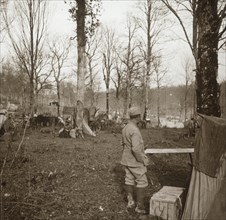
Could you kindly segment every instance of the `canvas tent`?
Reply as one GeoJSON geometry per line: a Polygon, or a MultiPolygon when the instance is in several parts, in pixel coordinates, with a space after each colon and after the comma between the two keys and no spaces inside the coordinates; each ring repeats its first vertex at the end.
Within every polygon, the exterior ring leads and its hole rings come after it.
{"type": "Polygon", "coordinates": [[[226,219],[226,120],[219,118],[201,115],[200,116],[200,127],[198,131],[196,136],[194,158],[194,165],[191,178],[186,201],[182,217],[182,220],[199,220],[204,219],[215,220],[226,219]]]}

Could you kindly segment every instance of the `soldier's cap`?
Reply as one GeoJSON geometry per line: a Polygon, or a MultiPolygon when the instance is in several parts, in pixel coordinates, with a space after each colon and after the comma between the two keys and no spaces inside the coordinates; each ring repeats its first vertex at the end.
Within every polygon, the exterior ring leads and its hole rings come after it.
{"type": "Polygon", "coordinates": [[[129,110],[129,116],[132,116],[141,115],[141,109],[138,107],[131,107],[129,110]]]}

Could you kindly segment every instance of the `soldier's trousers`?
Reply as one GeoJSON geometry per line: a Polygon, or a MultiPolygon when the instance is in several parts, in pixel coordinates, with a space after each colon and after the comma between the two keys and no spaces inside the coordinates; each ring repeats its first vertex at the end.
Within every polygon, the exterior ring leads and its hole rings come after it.
{"type": "Polygon", "coordinates": [[[148,182],[146,174],[147,170],[146,166],[132,167],[125,166],[125,173],[126,171],[125,180],[125,184],[128,185],[133,185],[139,188],[143,188],[148,186],[148,182]]]}

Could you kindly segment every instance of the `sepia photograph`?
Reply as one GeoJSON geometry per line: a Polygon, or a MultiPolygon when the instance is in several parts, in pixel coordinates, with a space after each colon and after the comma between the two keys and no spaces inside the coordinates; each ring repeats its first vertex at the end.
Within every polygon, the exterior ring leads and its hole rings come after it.
{"type": "Polygon", "coordinates": [[[0,220],[226,220],[226,0],[0,0],[0,220]]]}

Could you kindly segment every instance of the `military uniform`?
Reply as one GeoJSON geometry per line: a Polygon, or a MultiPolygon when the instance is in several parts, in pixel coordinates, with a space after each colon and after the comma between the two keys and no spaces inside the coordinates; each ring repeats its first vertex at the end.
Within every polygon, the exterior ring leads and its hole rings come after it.
{"type": "Polygon", "coordinates": [[[122,155],[121,164],[125,166],[126,177],[125,178],[125,184],[128,185],[135,185],[138,187],[144,187],[148,186],[148,183],[146,175],[147,170],[146,166],[148,163],[148,159],[144,152],[144,146],[143,139],[139,130],[139,129],[135,123],[131,122],[130,122],[123,128],[122,135],[122,139],[123,151],[122,155]]]}
{"type": "Polygon", "coordinates": [[[122,141],[123,151],[122,155],[121,164],[125,166],[125,190],[127,194],[127,199],[128,201],[127,208],[132,208],[135,206],[135,202],[133,196],[134,186],[136,186],[136,205],[135,211],[142,214],[146,212],[144,204],[145,189],[148,185],[148,182],[146,174],[147,170],[147,166],[149,163],[149,158],[145,155],[144,150],[144,146],[143,139],[137,124],[140,120],[141,113],[139,108],[135,107],[131,107],[129,110],[130,120],[128,124],[123,128],[122,133],[122,141]]]}

